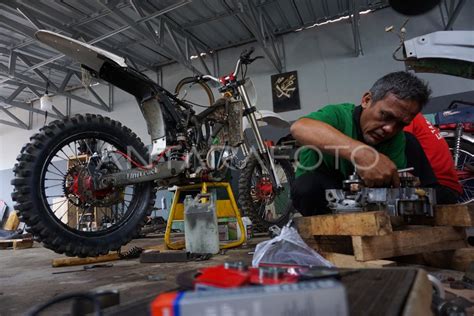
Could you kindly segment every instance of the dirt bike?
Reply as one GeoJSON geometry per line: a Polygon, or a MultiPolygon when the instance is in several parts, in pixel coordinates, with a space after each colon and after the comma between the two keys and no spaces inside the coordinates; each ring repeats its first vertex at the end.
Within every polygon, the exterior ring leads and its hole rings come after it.
{"type": "MultiPolygon", "coordinates": [[[[238,183],[238,200],[242,213],[250,217],[255,231],[266,232],[271,226],[276,225],[281,227],[288,222],[290,216],[294,210],[290,196],[290,186],[294,179],[294,169],[290,161],[291,156],[287,151],[287,146],[280,144],[282,138],[276,142],[265,140],[262,144],[271,152],[270,156],[274,156],[277,177],[280,181],[281,189],[276,190],[272,184],[269,170],[261,160],[255,150],[262,136],[245,137],[245,131],[255,130],[250,119],[244,115],[241,130],[244,134],[243,140],[240,144],[238,154],[233,156],[233,166],[241,172],[238,183]]],[[[228,87],[243,84],[244,91],[248,96],[249,104],[257,104],[255,89],[250,79],[245,78],[246,68],[241,77],[246,79],[239,82],[237,69],[227,76],[219,78],[208,75],[182,78],[175,87],[175,95],[179,98],[198,106],[202,106],[191,101],[195,98],[199,98],[209,105],[215,104],[214,95],[209,83],[217,85],[219,91],[225,99],[237,100],[243,94],[237,89],[228,87]]],[[[254,114],[258,125],[270,125],[277,128],[289,128],[289,123],[272,111],[254,109],[254,114]]],[[[252,61],[263,57],[257,55],[252,61]]]]}
{"type": "MultiPolygon", "coordinates": [[[[254,213],[256,207],[266,208],[276,204],[277,198],[284,195],[289,202],[289,188],[294,172],[288,161],[275,160],[260,134],[256,109],[251,103],[246,89],[243,69],[257,59],[251,57],[252,51],[244,51],[238,59],[233,73],[219,79],[220,89],[226,96],[197,114],[192,103],[177,97],[151,80],[147,76],[128,66],[123,58],[88,44],[52,32],[40,30],[36,34],[37,39],[79,62],[92,78],[105,81],[131,94],[136,98],[151,137],[151,154],[137,135],[117,121],[95,114],[77,115],[52,122],[40,129],[22,149],[13,170],[15,175],[11,183],[14,187],[12,197],[23,220],[46,247],[69,256],[95,256],[119,249],[136,235],[153,209],[156,189],[205,181],[223,181],[230,166],[235,165],[242,169],[240,184],[242,191],[240,201],[245,212],[254,213]],[[247,141],[242,132],[242,116],[248,118],[257,148],[253,151],[245,145],[247,141]],[[236,151],[238,147],[248,150],[243,164],[236,158],[236,151]]],[[[291,210],[291,201],[277,218],[286,218],[291,210]]],[[[217,80],[210,75],[201,80],[217,80]]]]}
{"type": "Polygon", "coordinates": [[[473,114],[472,109],[457,109],[458,104],[474,106],[474,103],[463,101],[453,101],[448,107],[446,111],[438,113],[438,127],[442,136],[446,139],[453,157],[454,164],[460,181],[463,187],[463,193],[459,199],[459,203],[468,203],[474,201],[474,123],[472,119],[473,114]]]}

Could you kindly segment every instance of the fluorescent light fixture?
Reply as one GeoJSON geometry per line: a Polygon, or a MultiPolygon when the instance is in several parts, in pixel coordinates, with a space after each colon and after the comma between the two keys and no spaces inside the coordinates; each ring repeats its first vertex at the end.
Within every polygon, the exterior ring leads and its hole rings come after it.
{"type": "MultiPolygon", "coordinates": [[[[328,20],[320,23],[316,23],[310,26],[297,29],[295,32],[298,32],[303,30],[312,28],[317,26],[321,26],[326,24],[333,23],[348,19],[353,16],[351,15],[353,14],[349,15],[348,15],[337,18],[338,19],[328,20]]],[[[360,15],[364,15],[369,13],[373,11],[370,9],[367,10],[358,12],[360,15]]]]}
{"type": "Polygon", "coordinates": [[[205,52],[201,52],[198,57],[198,55],[193,55],[188,58],[191,60],[196,59],[200,56],[203,57],[207,55],[205,52]]]}

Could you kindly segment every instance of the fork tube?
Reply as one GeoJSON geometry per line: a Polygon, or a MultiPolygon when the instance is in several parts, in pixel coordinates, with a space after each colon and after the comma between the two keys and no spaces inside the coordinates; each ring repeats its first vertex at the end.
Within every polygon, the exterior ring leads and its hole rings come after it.
{"type": "MultiPolygon", "coordinates": [[[[259,130],[257,121],[254,113],[251,113],[247,116],[250,122],[253,131],[256,138],[257,145],[260,153],[263,154],[267,152],[267,151],[262,138],[259,130]]],[[[246,90],[244,86],[239,86],[238,89],[239,92],[242,97],[245,109],[251,110],[251,106],[249,98],[246,90]]]]}
{"type": "MultiPolygon", "coordinates": [[[[267,149],[264,143],[261,135],[259,129],[255,114],[256,113],[252,112],[247,116],[251,124],[256,140],[257,144],[260,154],[264,156],[268,161],[270,165],[270,169],[269,172],[272,177],[278,189],[281,185],[276,173],[276,167],[271,154],[267,149]]],[[[242,98],[244,105],[245,109],[251,109],[251,104],[246,90],[244,85],[238,86],[238,90],[242,98]]]]}

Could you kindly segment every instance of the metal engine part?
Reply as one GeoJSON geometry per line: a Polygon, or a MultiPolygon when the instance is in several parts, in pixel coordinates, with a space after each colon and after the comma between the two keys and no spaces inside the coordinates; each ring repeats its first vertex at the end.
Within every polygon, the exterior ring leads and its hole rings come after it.
{"type": "Polygon", "coordinates": [[[329,208],[335,213],[385,210],[392,216],[433,216],[433,207],[436,201],[435,190],[432,188],[421,188],[417,186],[419,182],[418,178],[414,177],[404,170],[400,170],[400,176],[401,186],[397,188],[372,188],[364,187],[361,179],[355,174],[351,175],[348,180],[343,181],[343,189],[332,189],[326,190],[326,198],[329,208]]]}

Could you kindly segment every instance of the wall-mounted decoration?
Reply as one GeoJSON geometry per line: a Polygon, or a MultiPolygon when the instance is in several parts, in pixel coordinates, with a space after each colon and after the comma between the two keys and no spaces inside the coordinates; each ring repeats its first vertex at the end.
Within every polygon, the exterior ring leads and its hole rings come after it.
{"type": "Polygon", "coordinates": [[[300,109],[299,91],[298,86],[297,75],[297,71],[288,72],[274,75],[271,76],[272,93],[273,105],[274,112],[280,112],[296,110],[300,109]]]}

